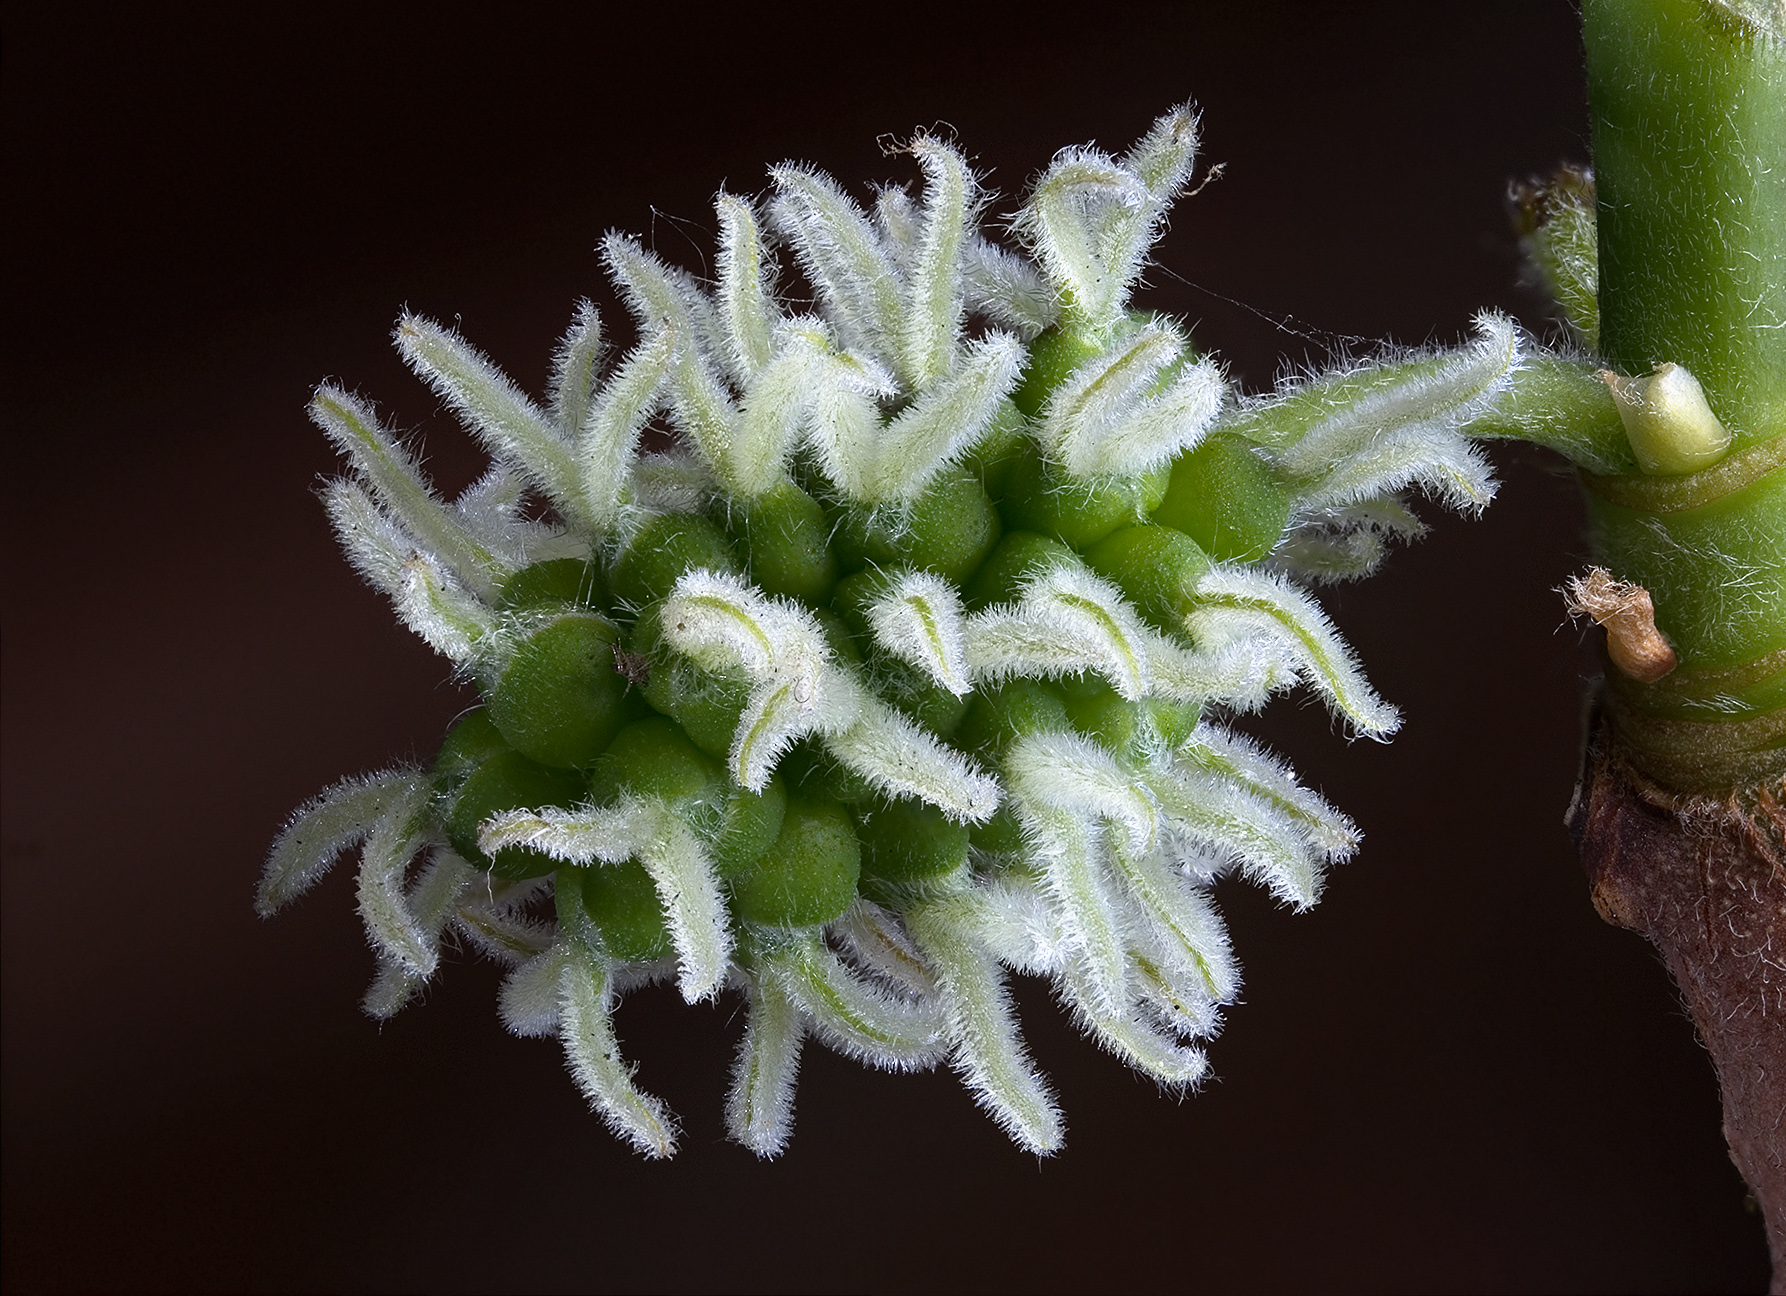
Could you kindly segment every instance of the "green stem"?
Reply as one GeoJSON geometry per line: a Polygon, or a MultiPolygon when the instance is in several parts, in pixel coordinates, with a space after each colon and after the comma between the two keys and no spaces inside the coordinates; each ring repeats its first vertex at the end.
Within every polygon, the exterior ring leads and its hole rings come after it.
{"type": "Polygon", "coordinates": [[[1786,441],[1786,241],[1786,48],[1766,17],[1751,19],[1721,0],[1585,0],[1583,9],[1598,198],[1600,348],[1611,368],[1637,375],[1670,360],[1692,371],[1733,439],[1729,458],[1701,472],[1666,478],[1622,472],[1584,476],[1598,557],[1620,578],[1645,586],[1655,602],[1657,626],[1680,656],[1678,671],[1652,686],[1614,678],[1609,699],[1642,763],[1667,785],[1704,792],[1777,774],[1786,754],[1786,441]]]}

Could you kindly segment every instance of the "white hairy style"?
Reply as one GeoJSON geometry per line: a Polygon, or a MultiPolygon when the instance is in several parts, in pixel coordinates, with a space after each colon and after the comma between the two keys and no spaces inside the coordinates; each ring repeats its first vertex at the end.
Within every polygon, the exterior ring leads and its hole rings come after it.
{"type": "Polygon", "coordinates": [[[1048,567],[1024,582],[1016,604],[992,606],[968,619],[965,629],[966,657],[976,679],[992,682],[1014,677],[1056,677],[1090,670],[1103,676],[1125,700],[1139,700],[1151,690],[1150,646],[1156,639],[1114,587],[1081,566],[1062,563],[1048,567]]]}
{"type": "MultiPolygon", "coordinates": [[[[478,871],[445,845],[434,848],[428,863],[403,897],[403,904],[428,947],[435,951],[437,960],[441,936],[456,911],[457,899],[472,883],[478,871]]],[[[379,971],[361,1003],[368,1015],[381,1020],[394,1016],[426,981],[427,976],[399,961],[381,957],[379,971]]]]}
{"type": "Polygon", "coordinates": [[[412,788],[420,773],[412,768],[403,767],[340,781],[297,808],[273,843],[264,865],[256,896],[256,911],[267,918],[315,884],[342,853],[362,843],[400,798],[412,788]]]}
{"type": "Polygon", "coordinates": [[[744,991],[747,1005],[746,1028],[733,1069],[732,1082],[726,1098],[726,1121],[730,1136],[762,1158],[774,1158],[784,1150],[792,1131],[794,1093],[804,1029],[800,1011],[773,976],[741,974],[738,979],[744,991]]]}
{"type": "Polygon", "coordinates": [[[1052,901],[1064,940],[1067,961],[1079,961],[1087,972],[1080,988],[1089,988],[1101,1012],[1120,1013],[1128,995],[1126,949],[1116,900],[1105,859],[1108,849],[1103,825],[1092,817],[1025,800],[1020,791],[1017,796],[1030,846],[1030,864],[1038,870],[1042,890],[1052,901]]]}
{"type": "Polygon", "coordinates": [[[657,408],[677,347],[678,335],[670,328],[660,328],[643,339],[628,355],[612,378],[600,388],[588,411],[575,450],[581,501],[586,518],[599,531],[613,528],[624,502],[629,473],[643,428],[657,408]]]}
{"type": "Polygon", "coordinates": [[[1325,695],[1331,710],[1365,736],[1384,740],[1400,726],[1399,712],[1379,698],[1365,680],[1349,647],[1340,639],[1327,615],[1309,595],[1276,576],[1234,564],[1213,564],[1197,586],[1197,605],[1186,617],[1185,628],[1201,650],[1213,653],[1232,643],[1260,637],[1274,640],[1294,660],[1303,678],[1325,695]]]}
{"type": "Polygon", "coordinates": [[[1119,163],[1093,148],[1063,149],[1038,182],[1014,226],[1033,250],[1048,276],[1061,286],[1069,307],[1082,315],[1093,330],[1108,329],[1117,321],[1166,210],[1189,176],[1198,140],[1196,115],[1186,106],[1160,119],[1135,149],[1119,163]]]}
{"type": "Polygon", "coordinates": [[[1250,740],[1212,722],[1204,721],[1174,752],[1177,763],[1241,784],[1285,812],[1302,825],[1311,842],[1336,863],[1351,858],[1360,844],[1360,835],[1354,823],[1314,792],[1301,785],[1285,764],[1250,740]]]}
{"type": "Polygon", "coordinates": [[[1246,876],[1269,889],[1278,898],[1301,911],[1317,901],[1323,881],[1323,853],[1312,845],[1301,823],[1267,797],[1181,764],[1169,756],[1155,755],[1145,772],[1145,781],[1172,827],[1185,837],[1219,854],[1238,859],[1246,876]]]}
{"type": "Polygon", "coordinates": [[[568,945],[556,943],[514,968],[503,981],[498,996],[499,1015],[506,1029],[518,1037],[535,1038],[553,1036],[560,1031],[562,1019],[562,979],[569,962],[568,945]]]}
{"type": "Polygon", "coordinates": [[[685,1000],[692,1003],[717,995],[731,960],[733,943],[725,904],[714,869],[703,842],[673,808],[659,800],[626,796],[611,806],[505,811],[479,826],[479,848],[489,855],[510,846],[527,846],[572,865],[619,864],[636,858],[650,876],[657,891],[678,961],[678,986],[685,1000]]]}
{"type": "Polygon", "coordinates": [[[712,306],[691,275],[644,250],[636,239],[615,230],[602,237],[601,256],[613,282],[643,331],[650,332],[665,327],[689,343],[718,339],[719,333],[712,306]]]}
{"type": "Polygon", "coordinates": [[[398,351],[414,371],[428,383],[490,452],[522,467],[549,498],[568,510],[578,503],[576,474],[569,446],[552,420],[485,357],[456,334],[426,319],[406,314],[399,321],[395,335],[398,351]]]}
{"type": "Polygon", "coordinates": [[[1168,380],[1166,371],[1184,357],[1184,342],[1174,328],[1151,321],[1082,366],[1052,393],[1035,436],[1052,457],[1074,477],[1127,477],[1156,468],[1201,440],[1222,408],[1227,386],[1216,363],[1208,360],[1188,365],[1168,380]]]}
{"type": "Polygon", "coordinates": [[[1230,1001],[1239,991],[1239,975],[1223,923],[1204,893],[1167,864],[1160,853],[1117,850],[1113,856],[1141,922],[1137,925],[1151,935],[1162,965],[1189,973],[1197,982],[1197,995],[1216,1003],[1230,1001]]]}
{"type": "Polygon", "coordinates": [[[1076,818],[1104,820],[1122,829],[1132,850],[1149,850],[1155,843],[1158,808],[1148,790],[1103,748],[1076,733],[1049,732],[1024,735],[1014,743],[1004,759],[1006,778],[1017,806],[1032,812],[1063,811],[1076,818]]]}
{"type": "Polygon", "coordinates": [[[530,563],[564,557],[588,558],[591,549],[588,540],[560,526],[523,517],[521,508],[526,489],[524,475],[500,462],[453,501],[450,512],[454,522],[474,544],[494,555],[498,563],[516,571],[530,563]]]}
{"type": "Polygon", "coordinates": [[[935,978],[895,915],[859,895],[844,915],[828,926],[826,932],[854,962],[908,996],[934,996],[937,990],[935,978]]]}
{"type": "Polygon", "coordinates": [[[788,243],[848,349],[862,351],[888,364],[898,353],[901,308],[898,275],[885,247],[860,209],[831,178],[806,167],[788,164],[770,171],[778,194],[770,206],[771,221],[788,243]]]}
{"type": "Polygon", "coordinates": [[[734,576],[702,570],[682,575],[660,613],[665,636],[672,646],[709,670],[741,669],[753,686],[727,760],[733,778],[745,789],[761,791],[788,746],[811,733],[821,736],[828,751],[847,767],[890,794],[919,797],[960,821],[983,821],[997,809],[997,782],[976,770],[969,761],[874,696],[849,673],[831,661],[831,651],[813,614],[793,602],[767,597],[734,576]]]}
{"type": "MultiPolygon", "coordinates": [[[[1478,342],[1439,357],[1392,366],[1367,375],[1367,390],[1354,398],[1336,402],[1324,415],[1274,452],[1277,464],[1297,486],[1298,502],[1314,509],[1352,504],[1418,483],[1455,507],[1480,510],[1493,495],[1493,480],[1486,464],[1461,435],[1461,427],[1486,412],[1505,391],[1524,360],[1519,330],[1509,318],[1489,311],[1475,317],[1478,342]]],[[[1270,403],[1258,410],[1259,422],[1271,425],[1270,403]]]]}
{"type": "Polygon", "coordinates": [[[530,903],[540,898],[540,893],[551,885],[550,879],[544,877],[519,881],[500,881],[486,874],[464,893],[453,917],[454,930],[478,952],[498,963],[514,967],[531,960],[551,946],[556,935],[554,924],[535,918],[526,911],[530,903]]]}
{"type": "Polygon", "coordinates": [[[855,480],[861,465],[873,462],[881,429],[876,402],[898,391],[892,376],[872,358],[837,347],[828,324],[809,315],[788,320],[775,331],[773,357],[758,374],[745,397],[739,433],[740,491],[757,494],[776,484],[789,453],[802,441],[811,447],[828,478],[841,484],[855,480]]]}
{"type": "Polygon", "coordinates": [[[907,146],[922,168],[925,179],[924,207],[906,272],[905,302],[899,329],[899,354],[901,374],[910,390],[923,393],[951,372],[964,310],[960,256],[978,200],[977,184],[966,162],[956,150],[937,138],[921,134],[907,146]]]}
{"type": "MultiPolygon", "coordinates": [[[[550,388],[552,414],[561,440],[570,444],[582,429],[598,378],[598,367],[603,353],[603,337],[599,312],[591,301],[583,299],[576,304],[573,321],[554,356],[550,388]]],[[[566,487],[575,498],[577,481],[573,460],[566,487]]]]}
{"type": "Polygon", "coordinates": [[[1145,1016],[1183,1040],[1213,1037],[1220,1034],[1221,1022],[1221,1005],[1208,995],[1201,980],[1158,953],[1156,943],[1149,934],[1136,932],[1131,937],[1131,967],[1130,978],[1136,1008],[1145,1016]]]}
{"type": "Polygon", "coordinates": [[[372,946],[379,955],[421,978],[431,976],[438,963],[438,946],[407,904],[404,892],[408,866],[434,830],[422,814],[431,796],[430,781],[418,773],[394,788],[384,812],[365,839],[357,887],[358,908],[372,946]]]}
{"type": "Polygon", "coordinates": [[[623,1059],[612,1028],[613,980],[610,963],[582,937],[573,933],[567,941],[566,956],[560,975],[560,1035],[573,1077],[585,1096],[612,1131],[650,1159],[666,1158],[675,1154],[677,1131],[675,1120],[659,1100],[640,1091],[633,1082],[631,1069],[623,1059]]]}
{"type": "Polygon", "coordinates": [[[511,571],[494,554],[474,540],[424,480],[412,456],[380,425],[370,409],[341,391],[326,387],[317,390],[309,408],[310,416],[342,453],[348,456],[371,490],[372,498],[395,515],[401,530],[415,537],[418,544],[431,550],[457,577],[475,591],[487,594],[511,571]]]}
{"type": "Polygon", "coordinates": [[[1059,291],[1026,259],[975,234],[968,241],[963,254],[964,295],[966,308],[1018,333],[1027,343],[1058,319],[1060,312],[1059,291]]]}
{"type": "Polygon", "coordinates": [[[1020,1038],[1002,968],[974,938],[972,896],[960,896],[921,903],[906,914],[908,928],[936,973],[947,1018],[952,1064],[982,1106],[1017,1143],[1040,1156],[1058,1151],[1064,1142],[1064,1124],[1053,1095],[1028,1058],[1020,1038]]]}
{"type": "Polygon", "coordinates": [[[806,934],[773,943],[757,960],[764,980],[774,982],[799,1009],[809,1029],[835,1050],[883,1070],[898,1071],[929,1069],[940,1059],[946,1025],[939,1001],[931,998],[906,999],[889,994],[853,973],[815,934],[806,934]]]}
{"type": "Polygon", "coordinates": [[[1008,876],[980,883],[973,892],[973,932],[980,943],[997,961],[1020,973],[1042,976],[1057,976],[1074,951],[1057,907],[1036,881],[1008,876]]]}
{"type": "Polygon", "coordinates": [[[761,234],[753,208],[745,200],[722,192],[716,199],[715,206],[719,227],[716,298],[724,328],[723,356],[730,375],[737,384],[747,384],[771,359],[779,313],[772,296],[773,268],[765,253],[761,234]]]}
{"type": "Polygon", "coordinates": [[[995,813],[1002,795],[997,779],[983,772],[970,760],[892,708],[866,692],[860,696],[858,722],[824,734],[825,749],[845,767],[867,779],[876,788],[895,797],[913,797],[935,806],[954,822],[983,823],[995,813]]]}
{"type": "Polygon", "coordinates": [[[1083,1026],[1109,1051],[1171,1090],[1199,1082],[1208,1070],[1207,1058],[1200,1050],[1188,1047],[1152,1028],[1143,1018],[1131,1011],[1126,1001],[1119,1007],[1107,1007],[1097,987],[1095,972],[1079,961],[1070,962],[1060,978],[1064,996],[1083,1026]]]}
{"type": "Polygon", "coordinates": [[[840,454],[841,486],[852,498],[868,503],[911,503],[946,465],[974,444],[991,425],[1003,401],[1015,387],[1022,370],[1024,351],[1014,335],[996,332],[969,344],[956,371],[921,394],[913,405],[877,431],[874,441],[860,445],[847,460],[840,454]]]}
{"type": "Polygon", "coordinates": [[[868,620],[877,643],[890,654],[917,667],[956,696],[966,696],[972,689],[967,670],[964,630],[965,611],[958,591],[951,583],[933,573],[905,571],[868,607],[868,620]]]}

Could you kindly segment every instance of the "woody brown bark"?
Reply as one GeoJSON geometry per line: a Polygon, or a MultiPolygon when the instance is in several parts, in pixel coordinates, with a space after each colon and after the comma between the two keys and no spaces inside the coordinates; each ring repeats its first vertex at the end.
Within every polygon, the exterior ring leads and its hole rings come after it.
{"type": "Polygon", "coordinates": [[[1715,1066],[1722,1092],[1725,1136],[1733,1159],[1761,1206],[1773,1261],[1773,1293],[1786,1292],[1786,809],[1786,778],[1721,797],[1672,795],[1634,768],[1607,719],[1598,717],[1568,820],[1590,882],[1594,906],[1609,923],[1642,933],[1661,950],[1715,1066]]]}

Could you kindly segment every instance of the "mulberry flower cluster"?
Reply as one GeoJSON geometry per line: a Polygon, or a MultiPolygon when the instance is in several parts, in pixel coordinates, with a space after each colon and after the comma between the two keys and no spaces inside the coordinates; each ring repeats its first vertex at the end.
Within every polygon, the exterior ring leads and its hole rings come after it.
{"type": "Polygon", "coordinates": [[[1041,174],[999,244],[980,228],[989,196],[951,142],[922,134],[905,146],[922,186],[881,188],[865,210],[834,179],[797,164],[775,168],[763,200],[719,194],[716,278],[704,283],[616,233],[601,250],[638,340],[610,362],[595,307],[579,305],[543,403],[527,396],[451,329],[406,315],[394,335],[401,354],[488,450],[493,466],[457,500],[443,500],[367,403],[334,387],[318,390],[310,412],[352,467],[324,493],[331,520],[355,568],[481,692],[428,769],[401,767],[337,783],[297,811],[271,850],[257,899],[264,914],[292,900],[346,850],[359,849],[358,905],[380,965],[365,1008],[392,1015],[438,970],[444,943],[466,944],[510,966],[499,1011],[516,1035],[558,1035],[577,1083],[613,1130],[650,1157],[675,1151],[677,1120],[636,1082],[614,1039],[613,1009],[629,988],[671,978],[691,1004],[734,991],[749,1007],[725,1113],[731,1136],[765,1157],[786,1146],[799,1053],[808,1038],[888,1070],[950,1066],[1016,1143],[1042,1154],[1062,1146],[1062,1113],[1024,1048],[1006,982],[1012,972],[1048,976],[1087,1035],[1170,1089],[1193,1085],[1240,976],[1209,888],[1233,869],[1297,909],[1318,899],[1325,868],[1356,851],[1355,826],[1225,720],[1306,685],[1356,734],[1383,739],[1398,726],[1305,586],[1372,571],[1390,540],[1418,533],[1410,491],[1476,510],[1494,490],[1487,466],[1460,430],[1499,400],[1522,363],[1522,338],[1504,317],[1482,316],[1472,345],[1351,365],[1243,399],[1176,320],[1131,309],[1130,292],[1193,165],[1198,121],[1188,106],[1164,116],[1125,156],[1069,148],[1041,174]]]}

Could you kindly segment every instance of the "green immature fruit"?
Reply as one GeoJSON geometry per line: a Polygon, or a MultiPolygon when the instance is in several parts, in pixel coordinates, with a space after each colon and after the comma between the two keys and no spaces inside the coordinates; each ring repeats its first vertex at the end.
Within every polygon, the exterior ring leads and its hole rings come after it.
{"type": "Polygon", "coordinates": [[[719,830],[712,844],[713,862],[721,878],[737,877],[776,843],[784,823],[788,801],[785,784],[779,775],[773,775],[761,792],[752,792],[734,784],[729,788],[719,830]]]}
{"type": "Polygon", "coordinates": [[[879,798],[874,805],[856,808],[863,844],[862,877],[899,887],[939,880],[967,865],[971,833],[966,825],[952,822],[937,808],[909,800],[891,801],[879,798]]]}
{"type": "Polygon", "coordinates": [[[964,590],[964,602],[971,611],[1017,598],[1024,581],[1055,566],[1072,565],[1078,558],[1071,548],[1057,540],[1031,531],[1012,531],[1007,533],[964,590]]]}
{"type": "Polygon", "coordinates": [[[1050,394],[1071,376],[1078,367],[1098,354],[1100,349],[1079,330],[1055,325],[1046,329],[1031,343],[1021,383],[1011,399],[1019,410],[1032,418],[1040,414],[1050,394]]]}
{"type": "Polygon", "coordinates": [[[1173,465],[1165,495],[1153,512],[1153,521],[1188,534],[1213,559],[1255,561],[1269,554],[1283,535],[1289,517],[1290,495],[1284,483],[1243,437],[1216,433],[1173,465]]]}
{"type": "Polygon", "coordinates": [[[1115,583],[1146,618],[1160,629],[1179,630],[1194,605],[1196,586],[1210,566],[1210,559],[1196,541],[1180,530],[1168,526],[1148,525],[1121,528],[1094,545],[1084,556],[1091,569],[1115,583]]]}
{"type": "Polygon", "coordinates": [[[829,546],[830,525],[817,501],[791,482],[784,481],[764,494],[732,509],[732,529],[742,540],[753,579],[764,591],[817,603],[828,597],[837,580],[838,563],[829,546]]]}
{"type": "Polygon", "coordinates": [[[1167,488],[1168,466],[1135,477],[1072,481],[1050,464],[1034,446],[1012,464],[1006,477],[1001,511],[1008,526],[1051,536],[1078,550],[1086,549],[1119,528],[1142,522],[1162,501],[1167,488]]]}
{"type": "Polygon", "coordinates": [[[627,640],[629,654],[643,664],[646,677],[640,688],[646,700],[656,711],[677,721],[692,742],[707,755],[723,760],[727,755],[750,693],[746,684],[714,674],[675,653],[664,644],[659,616],[660,605],[653,603],[642,612],[627,640]]]}
{"type": "Polygon", "coordinates": [[[1107,687],[1100,687],[1093,691],[1068,696],[1063,704],[1075,730],[1117,755],[1134,755],[1156,746],[1175,747],[1191,733],[1200,715],[1200,708],[1191,704],[1177,704],[1157,699],[1129,702],[1107,687]]]}
{"type": "Polygon", "coordinates": [[[489,717],[511,747],[545,765],[568,768],[588,765],[604,750],[626,717],[626,680],[616,669],[619,632],[612,622],[591,613],[574,613],[558,616],[527,635],[497,680],[489,698],[489,717]]]}
{"type": "Polygon", "coordinates": [[[1001,756],[1017,738],[1030,734],[1069,731],[1073,724],[1058,690],[1035,680],[1017,679],[977,694],[956,736],[957,745],[990,760],[1001,756]]]}
{"type": "Polygon", "coordinates": [[[655,884],[644,866],[635,859],[620,864],[563,870],[558,876],[558,885],[581,886],[583,907],[601,935],[601,942],[610,956],[623,961],[652,961],[670,956],[673,944],[655,884]]]}
{"type": "Polygon", "coordinates": [[[853,571],[871,563],[882,567],[904,566],[935,572],[957,583],[972,575],[997,542],[1004,529],[999,513],[976,474],[960,470],[943,472],[919,495],[906,512],[881,514],[853,507],[840,511],[835,543],[843,568],[853,571]]]}
{"type": "Polygon", "coordinates": [[[588,784],[581,775],[568,771],[547,768],[516,751],[501,751],[487,757],[464,780],[453,799],[445,826],[449,842],[465,859],[501,878],[516,880],[542,876],[556,871],[558,863],[539,851],[526,847],[507,847],[488,857],[478,847],[479,826],[503,811],[551,806],[569,808],[589,798],[588,784]]]}
{"type": "Polygon", "coordinates": [[[442,793],[451,793],[487,758],[499,752],[509,750],[508,745],[490,718],[487,709],[477,708],[467,713],[449,731],[437,756],[434,766],[435,787],[442,793]]]}
{"type": "Polygon", "coordinates": [[[782,828],[773,846],[731,881],[733,914],[742,921],[766,926],[797,927],[827,923],[841,916],[854,899],[861,866],[861,848],[849,813],[839,802],[803,795],[789,796],[782,828]]]}
{"type": "Polygon", "coordinates": [[[671,513],[655,517],[641,528],[610,571],[609,582],[614,598],[637,609],[668,595],[677,580],[687,571],[702,568],[726,572],[742,570],[729,540],[719,527],[704,517],[692,514],[671,513]]]}
{"type": "Polygon", "coordinates": [[[598,609],[604,605],[606,590],[599,568],[577,557],[543,561],[523,568],[502,585],[496,608],[504,611],[551,604],[566,604],[598,609]]]}

